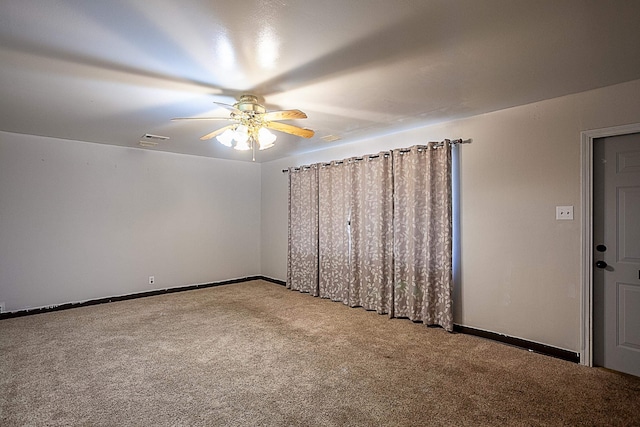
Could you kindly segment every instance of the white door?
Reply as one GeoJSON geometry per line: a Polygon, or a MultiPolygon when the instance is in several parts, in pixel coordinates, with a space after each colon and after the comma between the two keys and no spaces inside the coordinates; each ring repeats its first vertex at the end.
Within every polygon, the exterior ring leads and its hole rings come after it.
{"type": "Polygon", "coordinates": [[[594,141],[594,227],[593,231],[594,245],[593,249],[594,269],[593,283],[594,299],[594,344],[593,355],[594,364],[640,377],[640,133],[598,139],[594,141]]]}

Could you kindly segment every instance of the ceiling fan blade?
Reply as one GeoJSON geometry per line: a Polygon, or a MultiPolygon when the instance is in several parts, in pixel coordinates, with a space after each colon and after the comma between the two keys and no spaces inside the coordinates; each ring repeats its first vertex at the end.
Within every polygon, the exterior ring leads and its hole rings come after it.
{"type": "Polygon", "coordinates": [[[180,117],[176,118],[172,118],[171,121],[176,121],[197,120],[210,120],[208,121],[215,120],[226,120],[224,121],[232,120],[234,119],[230,118],[210,117],[180,117]]]}
{"type": "Polygon", "coordinates": [[[278,131],[287,133],[301,137],[308,138],[313,137],[315,132],[311,129],[303,128],[287,124],[276,122],[269,122],[264,125],[268,128],[278,131]]]}
{"type": "Polygon", "coordinates": [[[235,107],[231,105],[213,101],[213,103],[222,107],[234,113],[238,114],[242,114],[243,112],[235,107]]]}
{"type": "Polygon", "coordinates": [[[214,131],[201,137],[200,140],[206,141],[207,140],[211,139],[216,136],[220,134],[221,134],[228,129],[232,129],[232,128],[237,125],[233,124],[221,128],[214,131]]]}
{"type": "Polygon", "coordinates": [[[282,120],[301,119],[308,118],[306,114],[299,110],[295,109],[293,110],[288,110],[274,111],[268,112],[263,114],[263,120],[267,121],[278,120],[282,120]]]}

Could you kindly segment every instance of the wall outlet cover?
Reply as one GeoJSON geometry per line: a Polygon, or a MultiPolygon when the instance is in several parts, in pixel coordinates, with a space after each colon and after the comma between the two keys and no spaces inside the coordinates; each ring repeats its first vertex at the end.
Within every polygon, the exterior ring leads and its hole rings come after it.
{"type": "Polygon", "coordinates": [[[573,210],[574,206],[556,206],[556,220],[573,220],[574,218],[573,210]]]}

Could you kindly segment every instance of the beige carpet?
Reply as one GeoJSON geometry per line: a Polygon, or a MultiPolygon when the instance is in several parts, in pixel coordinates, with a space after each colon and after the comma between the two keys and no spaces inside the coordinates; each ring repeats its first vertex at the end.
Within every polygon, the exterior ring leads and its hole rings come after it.
{"type": "Polygon", "coordinates": [[[277,284],[256,281],[36,315],[0,321],[0,426],[315,426],[560,425],[640,425],[640,379],[596,368],[589,368],[472,336],[449,333],[401,319],[395,319],[287,290],[277,284]]]}

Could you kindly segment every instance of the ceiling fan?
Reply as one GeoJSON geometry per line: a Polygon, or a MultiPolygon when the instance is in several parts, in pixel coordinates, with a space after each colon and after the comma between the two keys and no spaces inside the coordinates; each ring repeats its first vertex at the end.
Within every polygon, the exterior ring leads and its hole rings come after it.
{"type": "Polygon", "coordinates": [[[259,103],[257,95],[243,94],[237,103],[230,105],[218,102],[214,102],[230,111],[230,117],[198,117],[176,118],[171,120],[205,120],[228,121],[232,123],[207,134],[199,138],[204,141],[215,137],[223,145],[240,150],[252,150],[255,158],[255,150],[256,146],[261,150],[273,147],[276,137],[269,129],[305,138],[311,138],[314,134],[313,130],[279,122],[283,120],[303,119],[308,117],[305,113],[297,109],[289,110],[267,111],[265,107],[259,103]]]}

